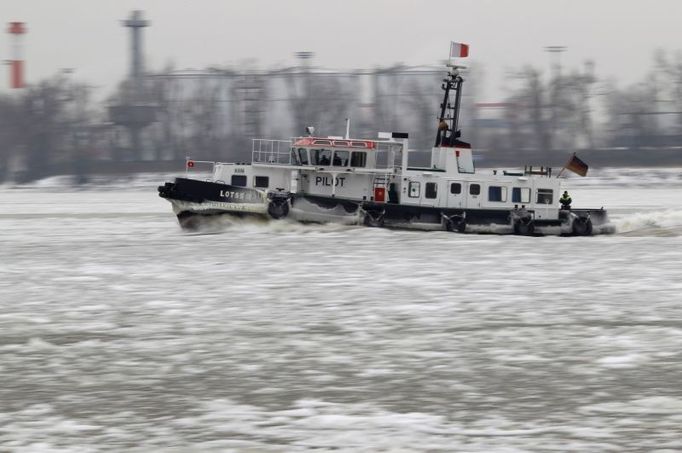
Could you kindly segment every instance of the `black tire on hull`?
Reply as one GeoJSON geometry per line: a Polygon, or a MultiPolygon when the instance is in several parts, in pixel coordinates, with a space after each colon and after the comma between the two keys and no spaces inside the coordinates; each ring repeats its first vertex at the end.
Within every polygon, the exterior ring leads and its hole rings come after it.
{"type": "Polygon", "coordinates": [[[520,219],[514,222],[514,233],[518,235],[530,235],[534,234],[534,223],[532,219],[520,219]]]}
{"type": "Polygon", "coordinates": [[[278,198],[273,200],[269,203],[267,211],[270,216],[274,219],[280,219],[286,217],[289,213],[289,205],[287,199],[278,198]]]}
{"type": "Polygon", "coordinates": [[[454,216],[447,219],[445,223],[446,230],[451,232],[455,232],[464,233],[466,230],[466,220],[462,217],[458,216],[454,216]]]}
{"type": "Polygon", "coordinates": [[[380,228],[384,226],[384,212],[377,212],[367,211],[364,215],[363,222],[365,226],[372,227],[380,228]]]}
{"type": "Polygon", "coordinates": [[[576,217],[573,222],[572,227],[573,234],[577,236],[588,236],[592,235],[593,229],[592,220],[588,217],[576,217]]]}

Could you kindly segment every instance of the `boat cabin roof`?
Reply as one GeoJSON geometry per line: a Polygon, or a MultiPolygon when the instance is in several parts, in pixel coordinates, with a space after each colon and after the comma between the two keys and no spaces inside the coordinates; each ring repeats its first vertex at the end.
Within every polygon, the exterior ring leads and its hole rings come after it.
{"type": "Polygon", "coordinates": [[[323,137],[299,137],[294,140],[293,146],[298,147],[319,147],[344,148],[362,149],[371,150],[376,149],[377,142],[373,140],[355,139],[343,139],[323,137]]]}

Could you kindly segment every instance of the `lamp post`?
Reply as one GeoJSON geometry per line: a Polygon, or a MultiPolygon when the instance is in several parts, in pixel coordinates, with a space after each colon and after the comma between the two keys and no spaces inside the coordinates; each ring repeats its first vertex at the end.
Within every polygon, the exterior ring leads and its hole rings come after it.
{"type": "Polygon", "coordinates": [[[314,52],[308,51],[300,51],[295,53],[296,57],[301,61],[301,67],[305,74],[305,97],[307,98],[310,93],[310,62],[314,56],[314,52]]]}
{"type": "Polygon", "coordinates": [[[303,83],[303,95],[300,99],[300,119],[303,123],[296,126],[303,127],[312,125],[311,123],[312,119],[310,113],[310,108],[311,104],[310,97],[312,93],[311,84],[312,83],[311,76],[311,68],[310,63],[315,53],[311,51],[299,51],[294,54],[300,60],[304,78],[303,83]]]}
{"type": "Polygon", "coordinates": [[[552,70],[553,74],[550,86],[550,128],[549,126],[550,138],[548,141],[549,148],[546,153],[549,155],[556,144],[558,113],[557,107],[559,102],[559,95],[561,79],[561,54],[567,50],[566,46],[553,45],[555,46],[546,46],[545,51],[549,53],[550,57],[553,61],[552,70]]]}

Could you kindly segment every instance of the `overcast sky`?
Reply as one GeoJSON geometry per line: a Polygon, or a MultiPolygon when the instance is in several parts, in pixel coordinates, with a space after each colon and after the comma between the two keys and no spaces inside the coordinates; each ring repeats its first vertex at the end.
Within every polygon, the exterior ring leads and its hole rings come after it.
{"type": "MultiPolygon", "coordinates": [[[[142,9],[152,24],[146,29],[145,51],[149,68],[158,70],[171,61],[177,69],[237,64],[251,58],[262,68],[295,64],[294,51],[306,50],[315,51],[314,64],[331,68],[363,68],[400,62],[410,65],[431,65],[446,58],[451,40],[470,43],[470,62],[484,68],[487,100],[501,96],[502,79],[506,69],[530,63],[549,71],[549,56],[542,49],[549,45],[562,45],[568,48],[561,58],[565,68],[578,68],[588,59],[596,61],[598,75],[616,77],[625,84],[641,80],[651,64],[652,53],[657,49],[682,52],[682,0],[421,0],[136,0],[0,0],[0,17],[4,21],[25,21],[29,32],[25,40],[28,80],[34,82],[66,68],[74,68],[77,79],[108,89],[126,74],[128,66],[128,34],[120,22],[134,9],[142,9]]],[[[10,46],[7,33],[0,36],[0,59],[7,59],[10,46]]],[[[6,76],[0,90],[7,92],[6,76]]]]}

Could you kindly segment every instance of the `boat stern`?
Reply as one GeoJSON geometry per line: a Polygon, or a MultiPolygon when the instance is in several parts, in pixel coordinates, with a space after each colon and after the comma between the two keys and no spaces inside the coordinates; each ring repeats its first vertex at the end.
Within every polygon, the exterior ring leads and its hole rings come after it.
{"type": "Polygon", "coordinates": [[[610,221],[607,210],[603,208],[597,209],[571,209],[571,233],[578,236],[587,235],[614,234],[616,231],[615,225],[610,221]]]}

